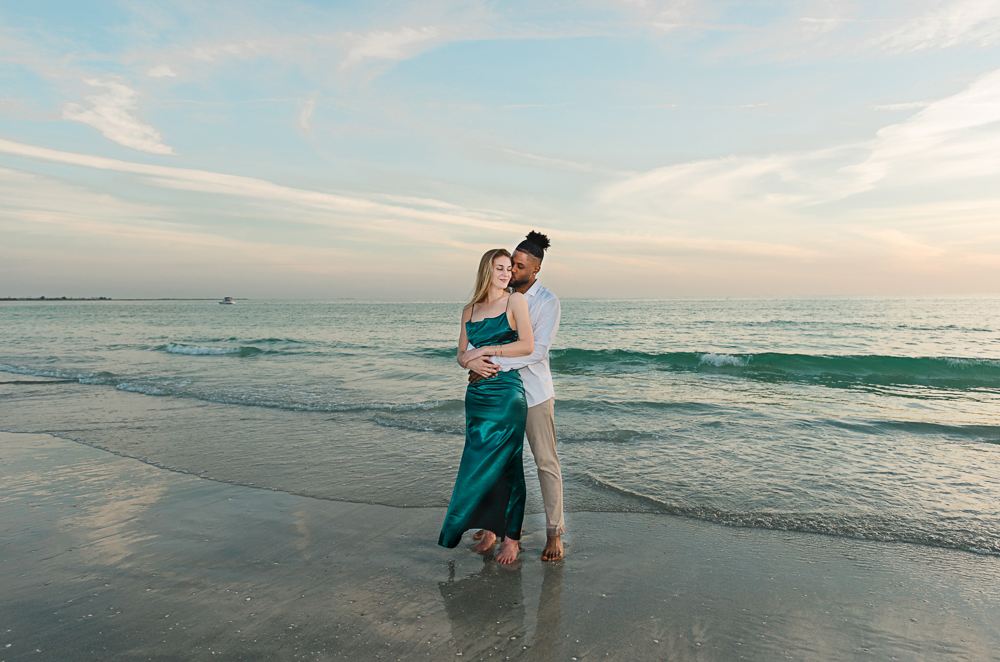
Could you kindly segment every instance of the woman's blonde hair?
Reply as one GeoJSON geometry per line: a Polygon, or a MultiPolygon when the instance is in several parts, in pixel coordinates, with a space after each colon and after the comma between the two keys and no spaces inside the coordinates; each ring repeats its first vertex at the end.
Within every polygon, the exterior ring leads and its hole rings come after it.
{"type": "Polygon", "coordinates": [[[486,251],[482,256],[477,273],[473,294],[470,304],[477,304],[486,300],[492,278],[493,264],[496,258],[503,256],[510,258],[511,254],[505,248],[497,248],[486,251]]]}

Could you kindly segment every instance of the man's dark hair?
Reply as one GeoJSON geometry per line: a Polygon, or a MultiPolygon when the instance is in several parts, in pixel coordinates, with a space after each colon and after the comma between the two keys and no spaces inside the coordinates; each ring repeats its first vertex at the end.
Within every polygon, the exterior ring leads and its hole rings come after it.
{"type": "Polygon", "coordinates": [[[515,252],[520,251],[536,257],[541,262],[544,257],[545,250],[550,246],[550,242],[546,235],[531,230],[527,235],[525,240],[521,241],[516,248],[515,252]]]}

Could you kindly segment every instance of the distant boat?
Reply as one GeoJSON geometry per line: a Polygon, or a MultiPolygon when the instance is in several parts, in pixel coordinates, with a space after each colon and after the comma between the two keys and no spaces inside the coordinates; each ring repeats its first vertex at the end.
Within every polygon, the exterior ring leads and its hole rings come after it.
{"type": "Polygon", "coordinates": [[[231,305],[237,303],[232,299],[234,298],[226,296],[222,301],[218,302],[219,304],[226,305],[231,305]]]}

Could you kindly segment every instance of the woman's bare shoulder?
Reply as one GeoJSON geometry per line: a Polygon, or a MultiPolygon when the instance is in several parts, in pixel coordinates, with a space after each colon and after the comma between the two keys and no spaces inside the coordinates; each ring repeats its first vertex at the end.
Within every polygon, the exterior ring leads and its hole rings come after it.
{"type": "Polygon", "coordinates": [[[510,306],[527,310],[527,300],[524,294],[517,292],[513,292],[510,296],[509,302],[509,306],[510,306]]]}
{"type": "Polygon", "coordinates": [[[463,307],[462,312],[461,319],[464,321],[470,320],[474,304],[469,303],[463,307]]]}

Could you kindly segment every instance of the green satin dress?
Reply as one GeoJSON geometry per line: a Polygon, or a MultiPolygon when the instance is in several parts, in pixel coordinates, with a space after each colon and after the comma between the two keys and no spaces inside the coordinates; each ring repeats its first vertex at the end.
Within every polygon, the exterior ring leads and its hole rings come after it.
{"type": "MultiPolygon", "coordinates": [[[[469,385],[466,394],[466,441],[454,489],[439,539],[439,544],[450,549],[458,545],[465,531],[473,528],[489,530],[501,538],[519,539],[524,513],[526,493],[522,455],[527,409],[522,381],[518,370],[510,370],[469,385]]],[[[476,347],[507,344],[518,340],[517,332],[511,328],[506,313],[499,316],[465,324],[468,340],[476,347]]]]}

